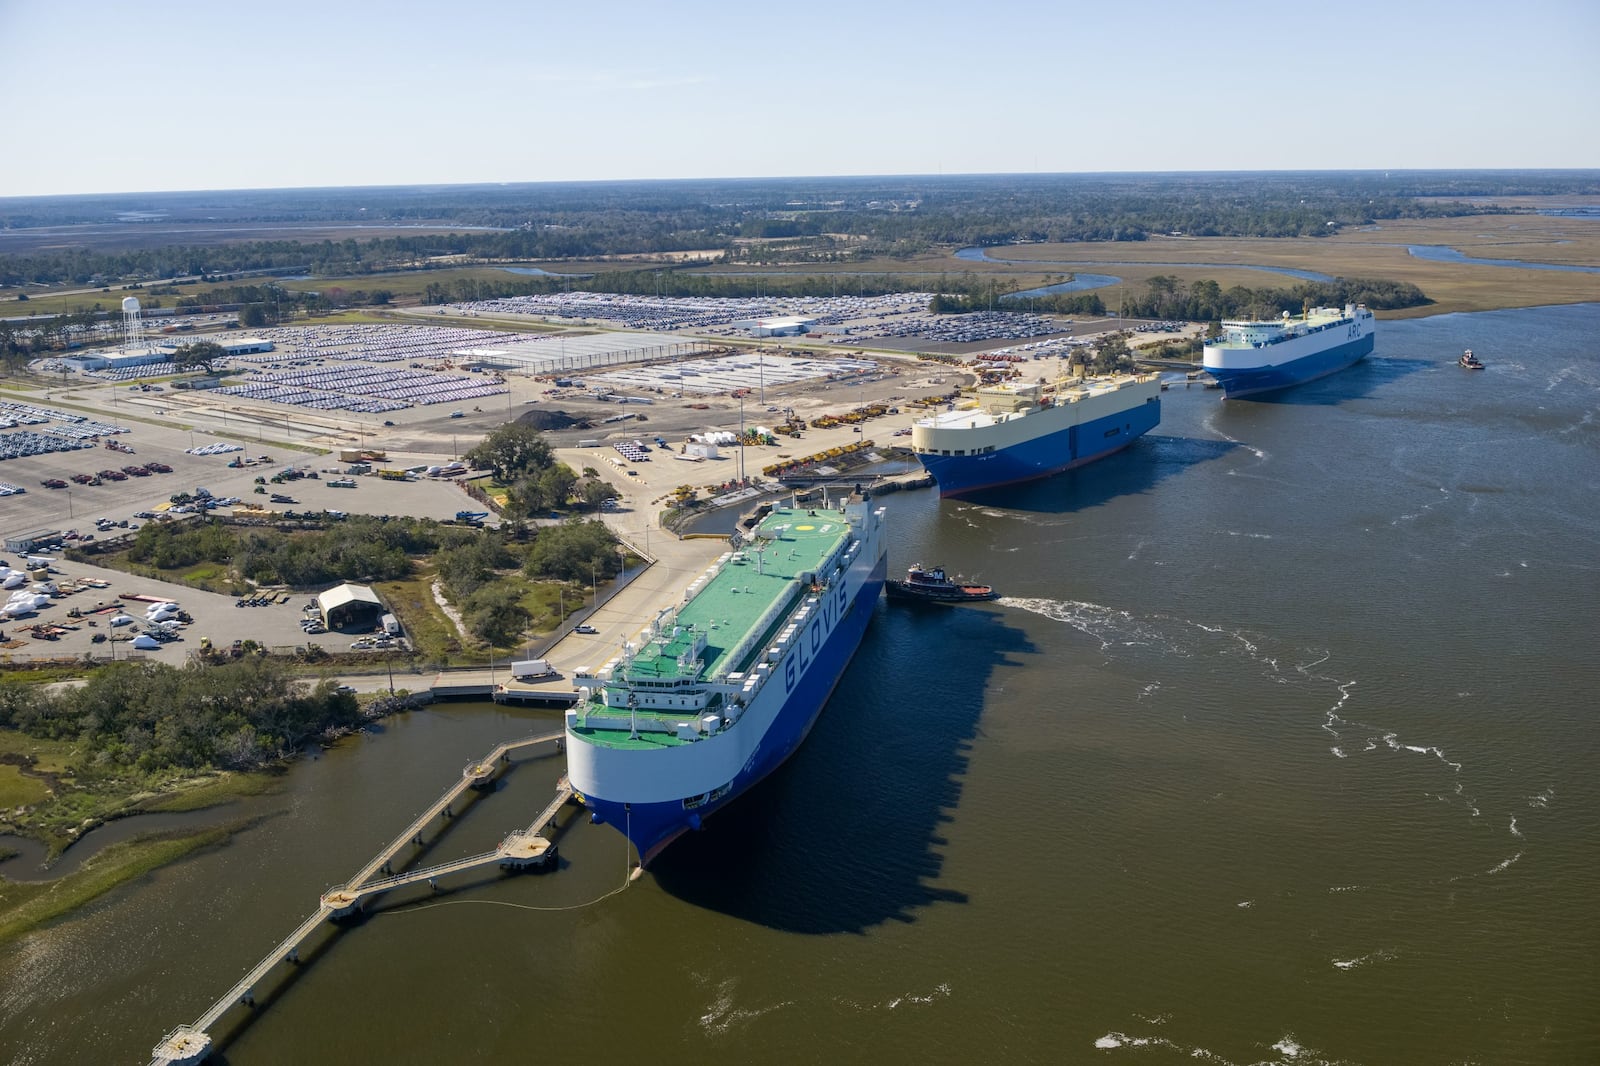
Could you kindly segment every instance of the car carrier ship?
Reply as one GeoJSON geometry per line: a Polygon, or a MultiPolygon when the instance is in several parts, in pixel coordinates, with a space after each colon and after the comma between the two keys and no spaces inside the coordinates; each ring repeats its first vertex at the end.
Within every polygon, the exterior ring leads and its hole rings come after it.
{"type": "Polygon", "coordinates": [[[783,763],[805,738],[857,648],[887,578],[883,512],[858,492],[834,506],[778,506],[687,588],[680,602],[661,609],[616,657],[596,670],[581,667],[574,676],[580,699],[566,715],[569,779],[594,821],[611,825],[628,837],[644,866],[682,832],[692,829],[783,763]]]}
{"type": "Polygon", "coordinates": [[[1157,374],[1115,374],[1095,377],[1064,377],[1053,383],[1010,381],[978,388],[968,402],[917,420],[912,427],[912,449],[925,469],[933,476],[943,497],[957,496],[1052,475],[1093,461],[1120,450],[1160,423],[1159,383],[1157,374]]]}
{"type": "Polygon", "coordinates": [[[1223,320],[1221,337],[1203,346],[1203,366],[1223,388],[1225,398],[1238,398],[1291,387],[1343,370],[1373,352],[1375,341],[1374,315],[1365,306],[1350,304],[1342,308],[1317,308],[1308,310],[1297,320],[1285,311],[1279,321],[1223,320]]]}

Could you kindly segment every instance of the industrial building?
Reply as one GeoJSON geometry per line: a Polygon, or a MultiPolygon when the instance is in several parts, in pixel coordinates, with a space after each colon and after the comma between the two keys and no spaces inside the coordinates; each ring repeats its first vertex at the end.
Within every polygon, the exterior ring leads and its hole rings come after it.
{"type": "Polygon", "coordinates": [[[757,337],[786,336],[801,335],[810,331],[816,324],[816,319],[791,316],[759,318],[755,320],[750,327],[750,333],[757,337]]]}
{"type": "MultiPolygon", "coordinates": [[[[158,364],[173,361],[181,344],[170,341],[163,341],[153,345],[127,348],[116,351],[79,353],[61,360],[84,371],[99,371],[158,364]]],[[[214,342],[229,356],[274,351],[274,343],[264,338],[249,336],[223,338],[206,336],[197,338],[214,342]]]]}
{"type": "Polygon", "coordinates": [[[314,602],[325,626],[331,631],[370,630],[378,626],[386,610],[378,597],[371,587],[344,582],[318,595],[314,602]]]}
{"type": "Polygon", "coordinates": [[[29,553],[61,542],[65,534],[59,530],[36,530],[7,537],[4,541],[4,546],[7,551],[18,553],[29,553]]]}

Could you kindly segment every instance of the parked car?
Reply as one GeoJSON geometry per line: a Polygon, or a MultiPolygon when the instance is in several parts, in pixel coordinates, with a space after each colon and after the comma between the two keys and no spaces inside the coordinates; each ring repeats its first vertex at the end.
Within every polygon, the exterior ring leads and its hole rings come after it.
{"type": "Polygon", "coordinates": [[[574,628],[574,633],[595,635],[599,632],[597,628],[589,624],[580,624],[574,628]]]}

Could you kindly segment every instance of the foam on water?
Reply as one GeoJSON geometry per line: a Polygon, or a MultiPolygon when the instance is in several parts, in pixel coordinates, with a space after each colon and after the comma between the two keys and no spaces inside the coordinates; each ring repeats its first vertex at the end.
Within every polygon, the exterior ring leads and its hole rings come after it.
{"type": "Polygon", "coordinates": [[[1491,876],[1503,872],[1520,860],[1524,853],[1519,851],[1487,871],[1486,874],[1491,876]]]}
{"type": "Polygon", "coordinates": [[[940,983],[927,993],[905,993],[893,996],[880,1003],[864,1003],[853,1001],[843,1001],[842,1005],[861,1013],[898,1010],[902,1007],[926,1006],[951,996],[952,990],[948,983],[940,983]]]}
{"type": "MultiPolygon", "coordinates": [[[[1209,430],[1228,443],[1238,446],[1247,451],[1258,460],[1265,462],[1269,457],[1267,452],[1249,443],[1229,435],[1218,427],[1218,419],[1223,413],[1220,403],[1214,412],[1206,417],[1203,424],[1209,430]]],[[[1230,476],[1237,471],[1229,471],[1230,476]]]]}
{"type": "Polygon", "coordinates": [[[887,1009],[895,1009],[903,1004],[918,1005],[927,1005],[932,1003],[937,999],[946,997],[950,995],[950,985],[941,983],[931,993],[921,994],[908,993],[902,996],[891,999],[887,1005],[887,1009]]]}
{"type": "MultiPolygon", "coordinates": [[[[1278,657],[1263,650],[1261,638],[1240,629],[1190,620],[1177,620],[1164,617],[1140,618],[1127,611],[1088,602],[1007,596],[998,601],[1001,605],[1034,613],[1066,624],[1099,641],[1103,652],[1121,646],[1146,646],[1186,660],[1210,653],[1210,649],[1196,644],[1182,631],[1183,626],[1224,640],[1275,681],[1287,682],[1278,657]]],[[[1295,665],[1293,672],[1308,682],[1331,685],[1338,695],[1325,713],[1319,728],[1338,741],[1350,730],[1365,734],[1363,752],[1375,750],[1380,740],[1389,750],[1433,757],[1459,776],[1463,765],[1447,756],[1443,748],[1435,744],[1401,743],[1399,733],[1343,716],[1352,700],[1358,680],[1337,678],[1317,671],[1332,658],[1332,652],[1324,651],[1317,658],[1295,665]]],[[[1345,759],[1351,754],[1343,743],[1329,748],[1335,757],[1345,759]]]]}
{"type": "Polygon", "coordinates": [[[763,1016],[796,1004],[791,1000],[783,1000],[766,1006],[750,1008],[734,1006],[734,994],[738,984],[737,979],[730,978],[719,982],[712,1002],[698,1020],[700,1027],[708,1033],[722,1035],[737,1027],[741,1027],[763,1016]]]}
{"type": "MultiPolygon", "coordinates": [[[[1134,1036],[1118,1031],[1112,1031],[1095,1040],[1093,1046],[1098,1050],[1114,1050],[1122,1048],[1165,1048],[1196,1060],[1215,1063],[1219,1066],[1236,1066],[1230,1060],[1204,1047],[1182,1044],[1161,1036],[1134,1036]]],[[[1165,1015],[1160,1017],[1160,1022],[1167,1020],[1165,1015]]]]}
{"type": "MultiPolygon", "coordinates": [[[[1305,683],[1330,687],[1334,696],[1318,723],[1319,730],[1336,742],[1327,747],[1332,757],[1352,766],[1370,753],[1381,752],[1410,761],[1418,757],[1447,771],[1448,787],[1423,788],[1423,794],[1435,797],[1440,803],[1460,805],[1473,820],[1483,813],[1463,780],[1464,766],[1439,743],[1418,742],[1393,729],[1363,721],[1349,713],[1357,698],[1358,679],[1336,677],[1324,671],[1334,652],[1325,649],[1306,655],[1287,672],[1262,636],[1224,625],[1158,615],[1148,616],[1084,601],[1007,597],[998,601],[1001,605],[1034,613],[1069,626],[1098,641],[1101,650],[1116,659],[1119,649],[1147,648],[1179,660],[1218,656],[1232,654],[1258,667],[1265,678],[1280,684],[1305,683]]],[[[1546,807],[1555,793],[1551,788],[1527,798],[1530,808],[1546,807]]],[[[1146,683],[1136,696],[1140,701],[1160,691],[1160,681],[1146,683]]],[[[1508,823],[1511,836],[1522,839],[1522,832],[1513,816],[1508,823]]],[[[1517,860],[1520,853],[1491,872],[1498,872],[1517,860]]]]}
{"type": "Polygon", "coordinates": [[[1004,597],[997,602],[1003,606],[1028,611],[1066,624],[1098,641],[1102,651],[1120,645],[1151,645],[1182,658],[1189,658],[1194,654],[1174,641],[1158,627],[1143,622],[1128,612],[1081,601],[1065,601],[1042,598],[1004,597]]]}
{"type": "Polygon", "coordinates": [[[1349,959],[1332,959],[1332,964],[1335,968],[1346,971],[1377,962],[1392,960],[1398,956],[1395,952],[1384,949],[1380,949],[1369,954],[1349,959]]]}

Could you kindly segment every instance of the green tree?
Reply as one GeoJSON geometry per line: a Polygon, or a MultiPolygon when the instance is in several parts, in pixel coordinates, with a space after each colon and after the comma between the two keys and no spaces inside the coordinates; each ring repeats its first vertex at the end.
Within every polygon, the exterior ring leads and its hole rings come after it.
{"type": "Polygon", "coordinates": [[[517,589],[505,584],[491,583],[480,588],[468,598],[463,611],[463,620],[473,634],[494,646],[505,647],[516,643],[532,621],[532,614],[520,601],[517,589]]]}
{"type": "Polygon", "coordinates": [[[562,463],[554,463],[535,476],[523,478],[511,489],[511,508],[523,515],[535,515],[564,506],[573,492],[577,477],[571,469],[562,463]]]}
{"type": "Polygon", "coordinates": [[[537,476],[553,463],[552,451],[539,431],[527,425],[511,422],[503,425],[493,431],[478,445],[466,453],[464,459],[477,469],[489,469],[502,484],[512,485],[528,476],[537,476]]]}
{"type": "Polygon", "coordinates": [[[571,521],[539,529],[526,558],[525,572],[531,576],[586,582],[593,576],[609,577],[616,573],[621,565],[616,551],[618,541],[606,525],[593,519],[571,521]]]}
{"type": "Polygon", "coordinates": [[[213,373],[217,362],[226,356],[225,350],[217,343],[210,341],[197,341],[181,346],[175,353],[174,362],[180,370],[200,369],[207,374],[213,373]]]}
{"type": "Polygon", "coordinates": [[[618,498],[621,494],[613,485],[595,476],[586,476],[576,486],[576,495],[589,508],[599,508],[606,500],[618,498]]]}

